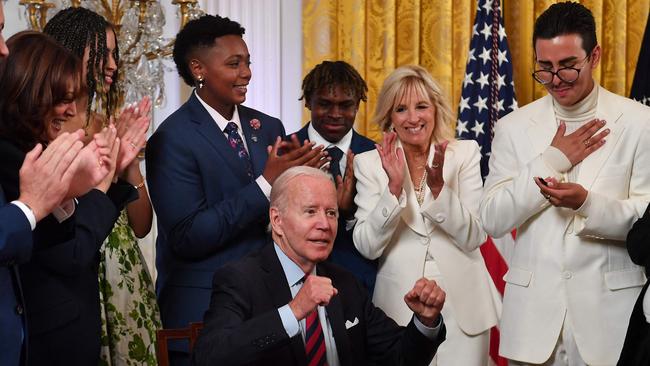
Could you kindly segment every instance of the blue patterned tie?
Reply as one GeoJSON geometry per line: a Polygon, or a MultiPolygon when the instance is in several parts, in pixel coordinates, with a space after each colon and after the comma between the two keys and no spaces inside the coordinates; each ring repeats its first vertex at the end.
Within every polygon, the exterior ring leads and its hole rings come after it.
{"type": "Polygon", "coordinates": [[[239,158],[241,159],[245,166],[247,174],[252,180],[253,177],[253,173],[251,160],[249,155],[244,146],[241,136],[238,132],[238,126],[233,122],[229,122],[224,130],[228,137],[228,141],[231,147],[236,151],[239,158]]]}

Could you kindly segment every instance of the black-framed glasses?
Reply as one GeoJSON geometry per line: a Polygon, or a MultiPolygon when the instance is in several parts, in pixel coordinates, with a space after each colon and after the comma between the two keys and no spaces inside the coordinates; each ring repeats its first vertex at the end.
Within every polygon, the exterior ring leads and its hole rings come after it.
{"type": "MultiPolygon", "coordinates": [[[[546,85],[552,83],[554,77],[556,76],[562,81],[566,83],[574,83],[579,77],[580,72],[584,67],[584,63],[581,68],[577,68],[573,66],[560,68],[556,71],[546,70],[537,70],[532,73],[533,78],[542,85],[546,85]]],[[[589,55],[577,63],[578,64],[582,63],[588,59],[592,55],[589,55]]]]}

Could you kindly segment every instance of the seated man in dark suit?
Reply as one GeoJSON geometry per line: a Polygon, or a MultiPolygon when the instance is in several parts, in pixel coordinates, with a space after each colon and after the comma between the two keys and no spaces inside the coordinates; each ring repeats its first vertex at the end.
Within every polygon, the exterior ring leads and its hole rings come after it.
{"type": "Polygon", "coordinates": [[[302,88],[306,108],[310,110],[312,120],[295,134],[301,142],[307,141],[325,146],[331,160],[329,170],[337,183],[339,214],[339,228],[332,252],[328,260],[349,270],[362,282],[372,297],[377,269],[377,261],[364,258],[355,248],[352,238],[352,230],[355,222],[354,215],[356,208],[354,201],[356,185],[352,163],[355,155],[374,149],[375,142],[357,133],[353,128],[357,112],[361,101],[366,101],[367,85],[358,72],[349,64],[343,61],[324,61],[312,69],[304,78],[302,88]]]}
{"type": "Polygon", "coordinates": [[[214,277],[211,304],[204,318],[204,326],[194,349],[193,360],[196,365],[363,365],[368,363],[383,365],[428,365],[446,334],[440,313],[445,299],[445,292],[433,281],[422,278],[416,282],[412,290],[405,294],[404,300],[415,315],[407,327],[400,327],[381,310],[373,305],[365,290],[352,274],[336,265],[325,262],[331,251],[337,230],[338,211],[335,186],[327,174],[314,168],[294,167],[282,174],[273,185],[269,212],[273,243],[269,243],[258,252],[218,269],[214,277]]]}

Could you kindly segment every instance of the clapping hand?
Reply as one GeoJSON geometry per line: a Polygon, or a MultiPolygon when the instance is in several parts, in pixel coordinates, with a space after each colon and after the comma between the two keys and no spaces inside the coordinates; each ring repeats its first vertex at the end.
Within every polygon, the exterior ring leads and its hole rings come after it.
{"type": "Polygon", "coordinates": [[[442,143],[434,145],[435,152],[433,160],[431,166],[425,166],[427,173],[427,184],[430,189],[432,193],[434,198],[437,198],[441,191],[444,185],[443,171],[444,161],[445,154],[447,146],[449,142],[444,140],[442,143]]]}
{"type": "Polygon", "coordinates": [[[120,149],[118,153],[117,164],[116,169],[118,176],[123,176],[126,169],[137,156],[141,149],[143,148],[146,141],[146,136],[150,123],[149,111],[151,107],[151,102],[148,97],[144,97],[137,105],[130,105],[125,107],[122,111],[115,124],[117,129],[117,136],[121,140],[120,149]]]}
{"type": "Polygon", "coordinates": [[[110,181],[113,177],[111,163],[111,153],[117,138],[117,130],[113,125],[109,125],[100,132],[94,135],[92,140],[81,150],[78,157],[79,161],[79,166],[66,196],[67,199],[81,196],[88,192],[90,189],[95,188],[110,175],[110,181]]]}
{"type": "Polygon", "coordinates": [[[404,153],[402,148],[396,148],[397,134],[394,132],[389,132],[384,134],[384,137],[381,145],[377,144],[375,145],[380,157],[383,168],[389,179],[388,187],[390,191],[395,197],[399,198],[403,189],[404,175],[404,170],[406,165],[404,153]]]}
{"type": "Polygon", "coordinates": [[[344,218],[349,218],[353,215],[356,208],[354,204],[354,197],[356,193],[356,179],[354,175],[353,160],[355,155],[349,149],[346,158],[346,167],[344,175],[345,178],[339,175],[335,178],[337,187],[337,200],[339,212],[341,213],[344,218]]]}

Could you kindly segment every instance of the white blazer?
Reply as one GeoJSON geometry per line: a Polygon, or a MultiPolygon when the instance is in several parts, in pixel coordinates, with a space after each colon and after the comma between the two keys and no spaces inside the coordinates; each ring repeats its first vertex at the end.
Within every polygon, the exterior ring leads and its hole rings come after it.
{"type": "Polygon", "coordinates": [[[611,131],[604,146],[581,162],[577,182],[590,192],[585,204],[577,211],[552,206],[541,195],[532,177],[562,176],[545,165],[541,155],[549,146],[557,129],[551,96],[546,96],[506,116],[497,123],[490,162],[490,169],[480,207],[480,216],[488,234],[498,237],[517,227],[517,235],[508,273],[504,277],[506,285],[500,329],[501,333],[500,354],[510,359],[531,363],[541,363],[547,360],[555,346],[566,314],[570,320],[577,346],[584,361],[594,365],[614,365],[618,358],[634,303],[646,279],[642,268],[632,263],[626,250],[624,240],[633,223],[642,215],[650,200],[650,109],[629,99],[621,97],[599,87],[596,118],[605,119],[611,131]]]}
{"type": "MultiPolygon", "coordinates": [[[[479,164],[480,154],[476,141],[456,141],[449,144],[446,150],[443,172],[445,184],[436,200],[427,186],[423,206],[418,205],[409,173],[406,167],[403,194],[399,201],[388,189],[388,178],[382,167],[380,158],[376,150],[356,155],[354,161],[354,171],[357,178],[356,211],[357,222],[353,234],[354,244],[361,254],[370,259],[380,258],[373,300],[375,304],[383,310],[399,324],[406,325],[412,317],[412,312],[404,302],[403,297],[423,274],[427,250],[432,254],[445,281],[446,301],[444,306],[453,308],[460,328],[469,335],[476,335],[497,324],[500,305],[496,291],[478,248],[487,239],[477,214],[482,188],[479,164]]],[[[432,145],[427,162],[431,162],[434,152],[432,145]]]]}

